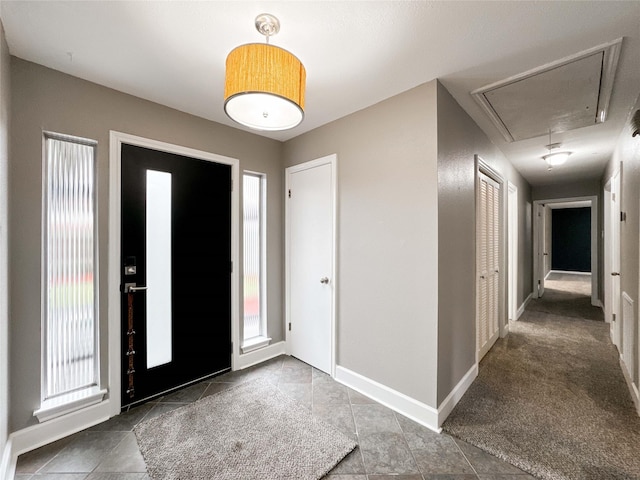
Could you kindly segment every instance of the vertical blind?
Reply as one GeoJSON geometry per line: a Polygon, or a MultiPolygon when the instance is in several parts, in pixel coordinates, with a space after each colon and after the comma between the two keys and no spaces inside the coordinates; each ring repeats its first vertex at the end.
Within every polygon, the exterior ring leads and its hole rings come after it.
{"type": "Polygon", "coordinates": [[[244,310],[244,341],[261,335],[262,314],[261,299],[262,232],[262,179],[260,175],[244,173],[243,178],[243,246],[244,310]]]}
{"type": "Polygon", "coordinates": [[[96,341],[95,264],[95,145],[67,139],[47,137],[45,142],[46,162],[45,249],[44,296],[44,393],[45,399],[71,392],[97,384],[96,341]]]}

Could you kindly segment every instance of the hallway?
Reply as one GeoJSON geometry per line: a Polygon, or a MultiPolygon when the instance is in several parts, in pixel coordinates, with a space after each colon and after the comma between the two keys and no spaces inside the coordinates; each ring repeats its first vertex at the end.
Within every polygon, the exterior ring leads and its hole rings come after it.
{"type": "Polygon", "coordinates": [[[592,320],[604,321],[604,316],[602,310],[591,305],[591,274],[585,274],[552,272],[545,278],[545,289],[543,297],[531,301],[527,307],[527,311],[534,311],[569,317],[580,318],[592,320]]]}
{"type": "Polygon", "coordinates": [[[445,431],[508,461],[539,478],[577,480],[640,479],[640,460],[637,449],[640,444],[640,423],[619,365],[619,355],[609,339],[609,325],[603,322],[601,309],[590,306],[590,277],[585,275],[552,274],[547,281],[543,298],[531,301],[519,321],[511,323],[509,336],[499,340],[480,364],[479,376],[443,426],[445,431]]]}

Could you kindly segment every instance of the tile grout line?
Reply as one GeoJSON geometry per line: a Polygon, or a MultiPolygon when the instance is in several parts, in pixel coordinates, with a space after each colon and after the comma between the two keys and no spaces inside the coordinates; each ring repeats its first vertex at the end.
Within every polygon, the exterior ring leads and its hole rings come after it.
{"type": "Polygon", "coordinates": [[[424,480],[424,477],[425,473],[422,471],[418,463],[413,450],[409,445],[405,435],[405,432],[400,423],[398,419],[398,413],[392,410],[393,415],[400,430],[401,431],[402,437],[409,451],[414,462],[416,467],[420,473],[424,480]]]}
{"type": "Polygon", "coordinates": [[[353,405],[351,399],[351,395],[349,390],[347,386],[347,394],[349,401],[349,405],[354,425],[357,442],[357,446],[365,473],[365,475],[369,480],[369,474],[367,470],[367,466],[364,461],[364,457],[362,449],[360,446],[360,440],[358,428],[355,418],[355,415],[353,409],[353,405]]]}
{"type": "Polygon", "coordinates": [[[463,457],[467,462],[474,472],[476,476],[476,477],[480,478],[479,474],[474,466],[471,462],[467,457],[467,456],[453,437],[451,437],[457,449],[459,450],[463,457]]]}

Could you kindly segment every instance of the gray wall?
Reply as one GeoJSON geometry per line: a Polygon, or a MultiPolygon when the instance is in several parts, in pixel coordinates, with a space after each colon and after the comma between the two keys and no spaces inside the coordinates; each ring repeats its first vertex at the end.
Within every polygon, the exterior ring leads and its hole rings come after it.
{"type": "Polygon", "coordinates": [[[288,141],[284,145],[284,165],[291,166],[334,153],[338,160],[338,253],[337,364],[401,392],[430,406],[436,407],[436,371],[438,278],[436,118],[436,82],[432,81],[288,141]]]}
{"type": "MultiPolygon", "coordinates": [[[[621,222],[621,260],[620,264],[621,292],[626,292],[634,302],[634,317],[636,321],[636,333],[640,327],[640,313],[639,309],[640,297],[639,285],[640,263],[639,247],[640,193],[640,136],[632,137],[631,135],[633,130],[629,120],[620,137],[614,154],[606,169],[602,178],[602,189],[621,162],[622,164],[621,189],[621,211],[626,213],[626,221],[621,222]]],[[[639,348],[638,341],[636,338],[636,361],[636,377],[634,381],[637,386],[640,381],[638,364],[639,348]]],[[[630,113],[631,114],[640,108],[640,96],[630,113]]]]}
{"type": "Polygon", "coordinates": [[[36,422],[31,413],[40,405],[40,336],[41,312],[39,287],[41,283],[41,207],[42,131],[46,130],[98,140],[98,155],[100,298],[101,365],[102,379],[105,386],[107,377],[107,287],[108,191],[109,131],[114,130],[240,159],[240,168],[266,173],[268,185],[268,228],[267,237],[268,259],[268,334],[276,341],[283,340],[282,297],[282,188],[282,143],[218,124],[131,96],[12,57],[11,66],[12,102],[11,106],[10,183],[10,230],[11,257],[9,266],[11,291],[10,358],[10,431],[21,429],[36,422]]]}
{"type": "Polygon", "coordinates": [[[8,182],[7,176],[9,155],[8,141],[9,135],[10,83],[10,58],[3,27],[0,20],[0,459],[4,450],[8,434],[8,371],[9,367],[8,338],[9,329],[8,324],[8,268],[7,264],[8,258],[7,230],[8,218],[7,198],[8,182]]]}
{"type": "MultiPolygon", "coordinates": [[[[518,306],[531,293],[532,265],[531,225],[530,221],[531,189],[529,185],[448,92],[442,84],[438,83],[437,107],[438,171],[438,290],[438,405],[442,402],[467,372],[475,363],[476,346],[475,315],[475,204],[475,168],[474,153],[478,155],[503,177],[505,183],[502,190],[503,206],[503,219],[507,220],[507,181],[513,183],[518,189],[518,236],[519,240],[518,263],[518,306]]],[[[501,314],[506,316],[508,296],[504,295],[501,314]]],[[[502,245],[507,245],[506,230],[502,245]]]]}

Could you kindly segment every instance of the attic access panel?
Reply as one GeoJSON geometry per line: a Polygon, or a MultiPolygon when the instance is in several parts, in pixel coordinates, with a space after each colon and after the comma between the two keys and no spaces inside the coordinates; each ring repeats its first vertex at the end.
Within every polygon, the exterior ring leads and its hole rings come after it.
{"type": "Polygon", "coordinates": [[[507,143],[542,136],[551,132],[562,132],[603,122],[606,118],[622,38],[616,41],[532,70],[474,91],[472,94],[504,137],[507,143]]]}

